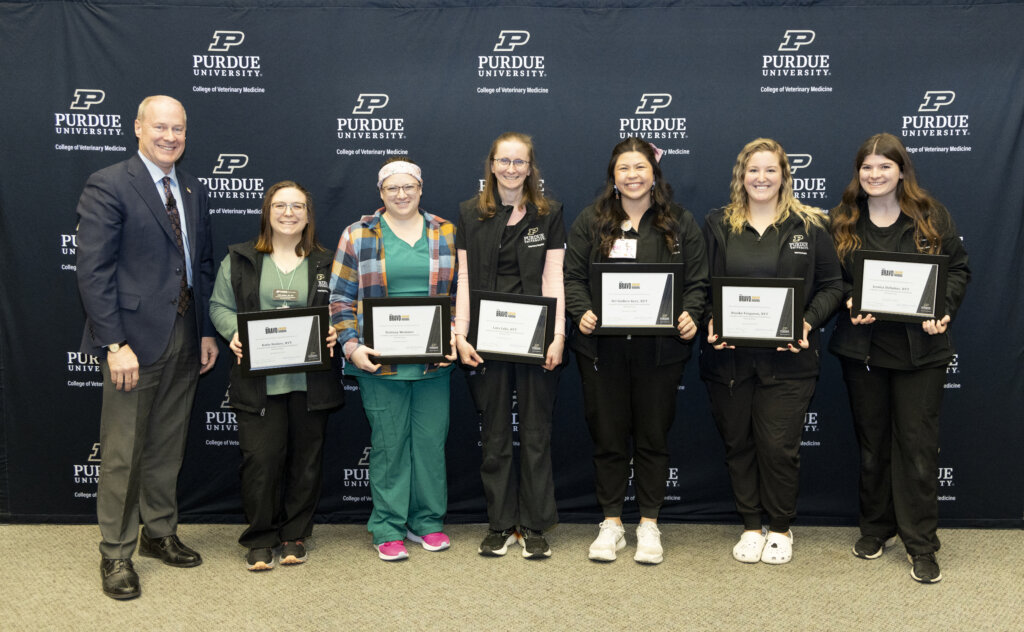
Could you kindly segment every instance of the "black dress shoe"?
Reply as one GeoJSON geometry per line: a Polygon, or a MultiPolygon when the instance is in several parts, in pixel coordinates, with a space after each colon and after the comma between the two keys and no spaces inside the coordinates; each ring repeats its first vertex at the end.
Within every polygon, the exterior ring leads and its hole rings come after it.
{"type": "Polygon", "coordinates": [[[102,586],[104,594],[112,598],[122,600],[131,599],[139,596],[141,591],[138,576],[134,570],[130,559],[101,559],[101,570],[102,586]]]}
{"type": "Polygon", "coordinates": [[[171,535],[156,539],[150,539],[143,531],[140,537],[138,553],[142,556],[160,559],[164,564],[176,567],[193,567],[202,564],[202,559],[199,553],[184,545],[176,535],[171,535]]]}

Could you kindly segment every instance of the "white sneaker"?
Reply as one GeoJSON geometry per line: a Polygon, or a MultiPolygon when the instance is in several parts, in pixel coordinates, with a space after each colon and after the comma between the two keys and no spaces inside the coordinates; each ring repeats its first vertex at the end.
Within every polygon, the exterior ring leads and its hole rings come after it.
{"type": "Polygon", "coordinates": [[[792,550],[793,534],[791,530],[784,534],[769,531],[767,535],[766,542],[760,557],[761,561],[768,564],[785,564],[790,562],[792,558],[792,550]]]}
{"type": "Polygon", "coordinates": [[[615,560],[617,551],[623,549],[626,545],[624,534],[625,530],[623,526],[610,520],[606,520],[599,524],[600,531],[598,536],[589,548],[589,559],[597,561],[606,561],[610,562],[615,560]]]}
{"type": "Polygon", "coordinates": [[[663,550],[660,538],[661,533],[655,522],[646,521],[640,523],[636,531],[638,542],[634,560],[639,563],[650,564],[660,564],[663,560],[663,550]]]}
{"type": "Polygon", "coordinates": [[[765,546],[766,540],[766,530],[763,526],[761,532],[753,531],[744,531],[738,542],[734,547],[732,551],[733,556],[737,561],[745,563],[756,563],[761,561],[762,552],[765,546]]]}

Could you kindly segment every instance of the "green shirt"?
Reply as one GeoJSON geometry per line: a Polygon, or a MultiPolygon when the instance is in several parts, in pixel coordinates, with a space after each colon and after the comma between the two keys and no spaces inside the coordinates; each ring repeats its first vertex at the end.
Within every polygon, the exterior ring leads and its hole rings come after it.
{"type": "MultiPolygon", "coordinates": [[[[306,306],[308,299],[308,259],[304,258],[294,270],[286,274],[280,272],[269,254],[262,254],[263,258],[260,282],[260,310],[267,310],[306,306]],[[296,299],[287,301],[273,298],[275,289],[299,292],[296,299]]],[[[230,341],[238,330],[237,319],[237,307],[231,282],[231,266],[229,253],[222,261],[215,283],[210,302],[210,315],[214,326],[223,337],[230,341]]],[[[306,372],[296,372],[270,375],[266,376],[267,395],[277,395],[306,390],[306,372]]]]}

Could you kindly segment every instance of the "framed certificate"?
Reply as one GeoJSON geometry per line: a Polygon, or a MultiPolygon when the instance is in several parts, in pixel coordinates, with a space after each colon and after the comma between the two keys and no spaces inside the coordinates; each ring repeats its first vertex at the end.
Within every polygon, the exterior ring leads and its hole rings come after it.
{"type": "Polygon", "coordinates": [[[447,361],[445,356],[451,354],[450,327],[451,313],[451,298],[447,296],[430,296],[426,297],[393,297],[367,298],[362,301],[364,330],[363,337],[366,345],[376,350],[379,355],[374,358],[374,363],[395,364],[438,363],[447,361]]]}
{"type": "Polygon", "coordinates": [[[595,333],[603,335],[655,335],[678,336],[677,317],[682,312],[683,264],[595,263],[591,265],[591,289],[599,323],[595,333]]]}
{"type": "Polygon", "coordinates": [[[719,335],[719,343],[723,342],[740,347],[784,347],[788,344],[794,344],[803,337],[803,278],[712,277],[714,331],[719,335]]]}
{"type": "Polygon", "coordinates": [[[492,359],[523,363],[544,364],[547,347],[553,342],[556,306],[556,298],[480,291],[473,291],[471,295],[471,325],[467,340],[475,347],[478,354],[485,359],[492,359]]]}
{"type": "Polygon", "coordinates": [[[262,375],[330,369],[330,356],[326,342],[327,332],[330,322],[328,305],[316,307],[292,308],[239,313],[237,317],[239,339],[243,348],[242,369],[252,375],[262,375]]]}
{"type": "Polygon", "coordinates": [[[854,256],[854,270],[853,313],[860,315],[869,313],[879,320],[910,322],[920,322],[932,319],[941,319],[945,314],[945,299],[948,264],[948,256],[872,251],[855,251],[854,256]]]}

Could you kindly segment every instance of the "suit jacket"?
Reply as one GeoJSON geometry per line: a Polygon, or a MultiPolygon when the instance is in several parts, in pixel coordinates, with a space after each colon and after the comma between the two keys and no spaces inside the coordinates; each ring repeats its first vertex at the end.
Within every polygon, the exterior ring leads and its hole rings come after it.
{"type": "MultiPolygon", "coordinates": [[[[78,204],[77,255],[77,281],[86,316],[81,351],[105,358],[102,347],[126,340],[137,356],[141,366],[150,365],[160,358],[169,341],[176,315],[184,258],[179,252],[166,208],[145,165],[137,153],[128,159],[92,174],[87,182],[78,204]]],[[[193,273],[194,312],[200,336],[216,336],[215,330],[209,318],[208,304],[214,281],[214,267],[207,193],[205,187],[195,178],[180,169],[176,170],[188,235],[193,273]]]]}

